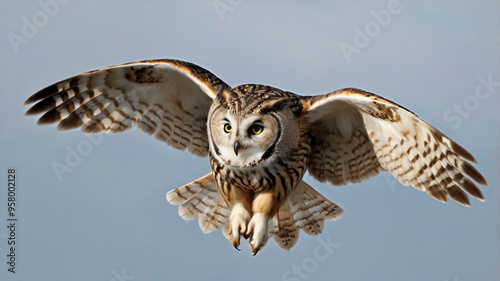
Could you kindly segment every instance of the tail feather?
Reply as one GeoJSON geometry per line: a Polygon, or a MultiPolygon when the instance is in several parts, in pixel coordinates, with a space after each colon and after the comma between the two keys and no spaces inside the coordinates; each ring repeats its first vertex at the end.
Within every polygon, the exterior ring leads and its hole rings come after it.
{"type": "Polygon", "coordinates": [[[302,181],[292,194],[289,200],[290,200],[295,219],[300,227],[309,235],[317,235],[321,233],[324,227],[324,220],[336,220],[342,217],[344,210],[323,196],[306,183],[302,181]]]}
{"type": "Polygon", "coordinates": [[[208,233],[218,229],[227,224],[230,214],[230,210],[219,191],[214,180],[213,175],[210,173],[186,185],[173,190],[167,193],[166,197],[169,203],[175,205],[179,205],[178,212],[181,218],[187,220],[191,220],[198,217],[199,226],[204,233],[208,233]]]}
{"type": "Polygon", "coordinates": [[[204,213],[199,216],[199,225],[203,233],[209,233],[218,229],[222,227],[226,224],[229,225],[228,222],[231,212],[221,195],[217,203],[218,204],[210,205],[204,213]]]}
{"type": "Polygon", "coordinates": [[[270,227],[269,236],[273,236],[280,247],[285,249],[289,249],[293,247],[297,241],[299,236],[299,230],[302,229],[307,235],[318,235],[323,231],[324,225],[324,220],[336,220],[342,217],[343,211],[340,207],[327,199],[302,180],[284,203],[283,203],[278,212],[272,220],[272,227],[270,227]]]}
{"type": "Polygon", "coordinates": [[[274,239],[280,247],[287,250],[292,248],[297,242],[300,234],[300,230],[295,221],[293,217],[293,213],[291,209],[289,201],[287,199],[280,208],[277,213],[270,222],[273,226],[269,228],[270,232],[269,236],[274,235],[274,239]]]}

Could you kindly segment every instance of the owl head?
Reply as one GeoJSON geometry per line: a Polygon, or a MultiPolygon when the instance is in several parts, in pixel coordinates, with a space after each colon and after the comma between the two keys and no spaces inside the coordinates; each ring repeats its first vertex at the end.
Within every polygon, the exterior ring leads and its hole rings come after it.
{"type": "Polygon", "coordinates": [[[302,111],[300,102],[295,102],[288,93],[271,87],[259,85],[242,85],[219,94],[210,109],[207,122],[210,151],[215,158],[227,165],[240,168],[246,168],[253,167],[265,161],[271,161],[285,157],[292,149],[298,145],[299,135],[299,125],[297,121],[297,116],[302,111]]]}

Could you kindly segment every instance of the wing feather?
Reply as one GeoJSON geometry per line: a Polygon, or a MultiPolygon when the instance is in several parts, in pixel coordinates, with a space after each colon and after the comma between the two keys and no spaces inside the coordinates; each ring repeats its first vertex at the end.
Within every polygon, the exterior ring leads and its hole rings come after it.
{"type": "Polygon", "coordinates": [[[377,174],[381,170],[390,171],[402,185],[409,185],[426,192],[435,199],[446,202],[448,198],[466,206],[470,205],[467,194],[484,201],[483,193],[475,184],[487,185],[485,178],[467,161],[476,162],[475,158],[465,149],[408,110],[379,96],[356,89],[344,89],[323,96],[303,97],[303,103],[307,119],[311,126],[313,142],[311,159],[308,170],[316,178],[321,181],[327,180],[336,185],[362,181],[377,174]]]}
{"type": "Polygon", "coordinates": [[[113,66],[89,72],[66,79],[45,88],[36,93],[27,100],[26,104],[36,103],[27,111],[27,115],[43,114],[37,122],[41,125],[57,123],[59,131],[80,128],[86,133],[118,133],[135,127],[178,149],[187,149],[195,155],[206,156],[208,152],[206,125],[207,115],[213,99],[220,93],[230,87],[210,72],[194,64],[177,60],[150,60],[113,66]]]}

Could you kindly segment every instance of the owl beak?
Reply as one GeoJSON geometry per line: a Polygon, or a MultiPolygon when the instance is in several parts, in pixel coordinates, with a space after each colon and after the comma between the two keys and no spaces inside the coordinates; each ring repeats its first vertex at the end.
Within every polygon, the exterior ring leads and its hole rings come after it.
{"type": "Polygon", "coordinates": [[[239,141],[236,141],[234,144],[234,151],[236,156],[238,156],[238,151],[241,146],[239,141]]]}

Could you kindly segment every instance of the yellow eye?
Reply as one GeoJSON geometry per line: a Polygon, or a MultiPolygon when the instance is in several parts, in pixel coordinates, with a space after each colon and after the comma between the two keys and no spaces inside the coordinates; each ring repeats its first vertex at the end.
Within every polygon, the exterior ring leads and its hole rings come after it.
{"type": "Polygon", "coordinates": [[[250,133],[254,135],[258,135],[262,133],[263,129],[264,129],[263,126],[259,125],[252,125],[250,129],[250,133]]]}
{"type": "Polygon", "coordinates": [[[232,128],[232,126],[228,123],[227,122],[224,126],[224,132],[227,133],[231,132],[232,128]]]}

